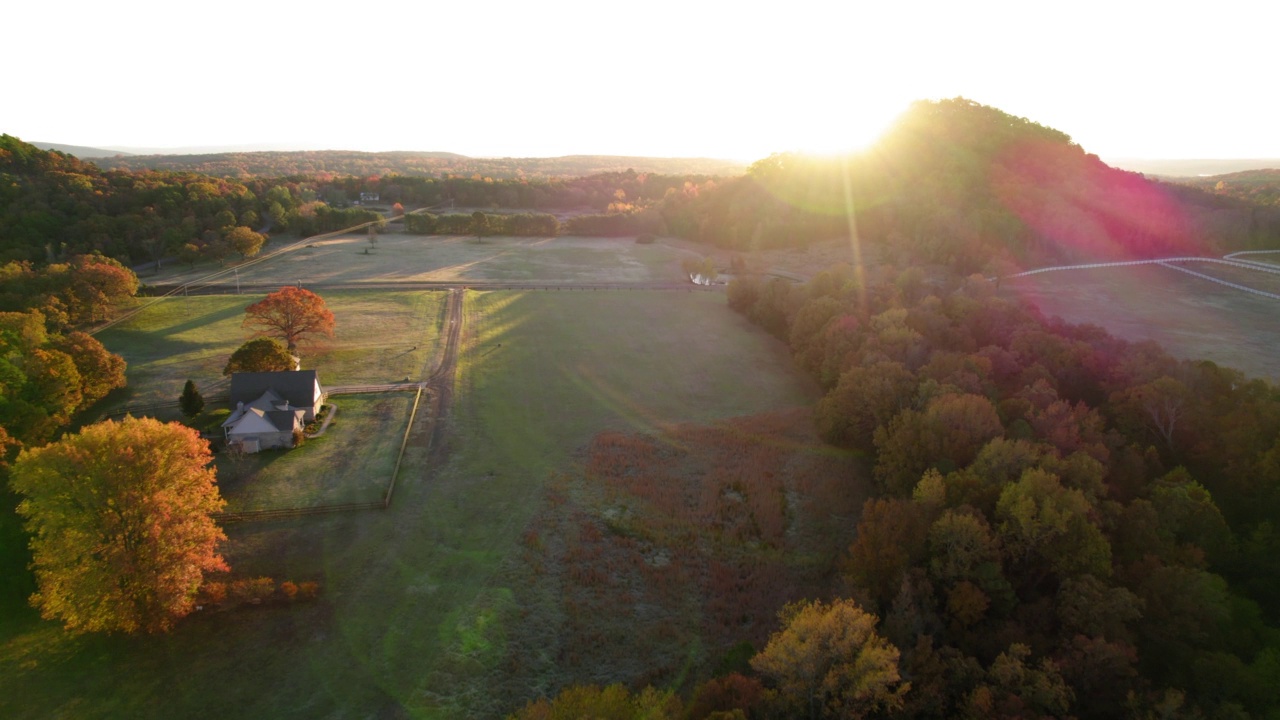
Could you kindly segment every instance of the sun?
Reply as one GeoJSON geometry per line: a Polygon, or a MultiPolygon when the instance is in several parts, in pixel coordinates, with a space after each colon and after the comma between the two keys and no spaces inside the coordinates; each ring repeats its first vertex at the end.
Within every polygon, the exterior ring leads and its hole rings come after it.
{"type": "Polygon", "coordinates": [[[861,152],[874,145],[891,125],[903,108],[894,107],[874,112],[853,112],[845,114],[835,114],[813,119],[796,132],[799,142],[796,149],[807,154],[833,156],[851,154],[861,152]]]}

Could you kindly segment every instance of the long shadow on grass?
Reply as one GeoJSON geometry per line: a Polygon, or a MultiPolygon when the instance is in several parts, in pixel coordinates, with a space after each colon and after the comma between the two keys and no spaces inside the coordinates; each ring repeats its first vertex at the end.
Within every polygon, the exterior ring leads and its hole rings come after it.
{"type": "Polygon", "coordinates": [[[242,494],[249,485],[257,480],[258,476],[272,464],[286,455],[290,450],[271,449],[248,455],[237,464],[229,459],[224,453],[215,457],[215,467],[217,471],[217,482],[220,492],[228,501],[227,510],[241,512],[249,510],[271,509],[237,502],[237,496],[242,494]]]}
{"type": "Polygon", "coordinates": [[[105,333],[99,338],[105,347],[131,363],[141,358],[164,357],[188,353],[203,347],[206,344],[171,338],[167,335],[149,331],[112,329],[109,334],[105,333]]]}
{"type": "Polygon", "coordinates": [[[243,314],[245,309],[255,298],[246,298],[244,306],[235,305],[194,317],[176,325],[163,329],[166,336],[196,329],[243,314]]]}

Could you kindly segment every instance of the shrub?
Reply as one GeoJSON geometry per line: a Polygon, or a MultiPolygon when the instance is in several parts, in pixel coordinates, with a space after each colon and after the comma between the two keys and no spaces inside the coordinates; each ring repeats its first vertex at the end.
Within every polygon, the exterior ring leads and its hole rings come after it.
{"type": "Polygon", "coordinates": [[[237,601],[242,603],[259,604],[264,600],[269,598],[275,593],[275,581],[269,577],[260,577],[253,579],[245,579],[234,581],[230,587],[231,596],[237,601]]]}
{"type": "Polygon", "coordinates": [[[309,581],[298,584],[298,599],[305,600],[315,599],[318,595],[319,589],[318,583],[309,581]]]}
{"type": "Polygon", "coordinates": [[[299,591],[298,585],[291,581],[285,581],[280,584],[280,590],[289,601],[294,601],[299,591]]]}
{"type": "Polygon", "coordinates": [[[197,603],[203,605],[218,605],[225,602],[227,595],[227,587],[226,583],[215,581],[206,581],[201,586],[198,595],[197,603]]]}

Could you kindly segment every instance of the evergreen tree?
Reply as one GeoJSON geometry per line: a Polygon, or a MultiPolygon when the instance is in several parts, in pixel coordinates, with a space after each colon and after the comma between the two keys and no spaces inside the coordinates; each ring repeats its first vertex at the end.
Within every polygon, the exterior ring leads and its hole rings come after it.
{"type": "Polygon", "coordinates": [[[202,397],[193,381],[188,379],[185,385],[181,396],[179,400],[181,411],[189,418],[193,418],[199,414],[203,408],[205,403],[202,397]]]}

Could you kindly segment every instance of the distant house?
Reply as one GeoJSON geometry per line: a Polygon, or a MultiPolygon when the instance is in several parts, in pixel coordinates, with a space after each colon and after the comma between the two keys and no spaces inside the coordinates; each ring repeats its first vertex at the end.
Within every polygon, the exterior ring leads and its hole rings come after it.
{"type": "Polygon", "coordinates": [[[222,426],[228,445],[238,443],[247,452],[256,452],[263,449],[292,447],[294,434],[314,418],[324,399],[324,393],[315,370],[245,373],[232,373],[230,399],[234,409],[222,426]]]}
{"type": "Polygon", "coordinates": [[[360,192],[360,200],[361,204],[373,202],[379,202],[381,194],[372,192],[360,192]]]}

